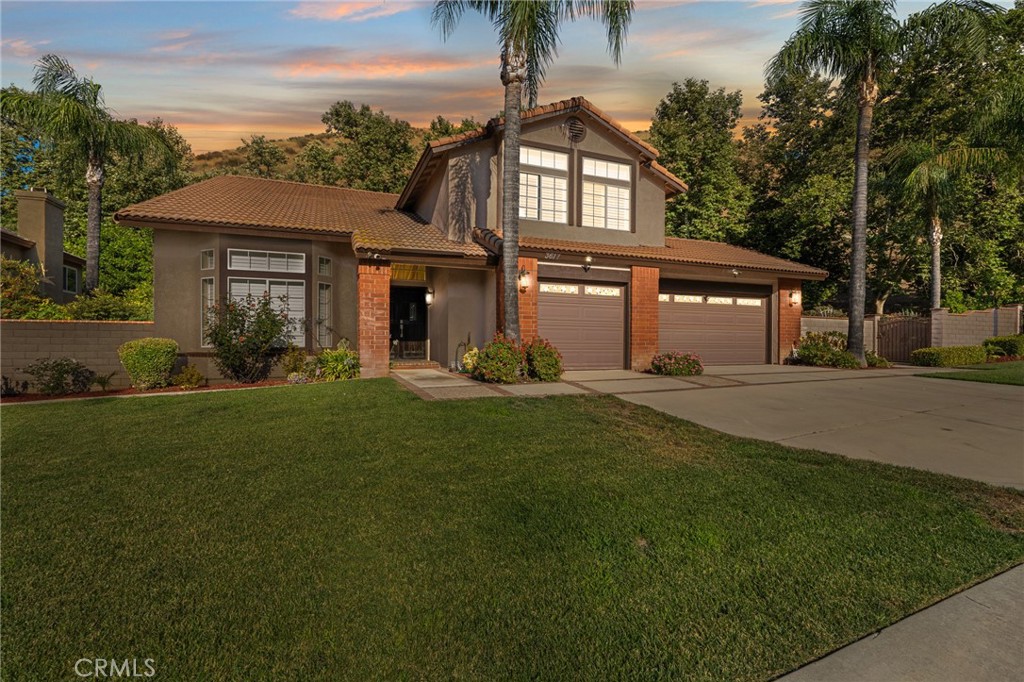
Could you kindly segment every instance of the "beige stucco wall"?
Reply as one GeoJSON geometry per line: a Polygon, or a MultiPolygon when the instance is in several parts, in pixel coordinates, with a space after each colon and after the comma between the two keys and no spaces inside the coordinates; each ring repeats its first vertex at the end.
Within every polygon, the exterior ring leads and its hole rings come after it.
{"type": "Polygon", "coordinates": [[[434,302],[428,313],[428,332],[431,343],[431,359],[446,369],[454,359],[459,344],[468,341],[478,348],[493,336],[495,323],[494,282],[494,270],[479,270],[444,268],[428,268],[428,287],[434,291],[434,302]]]}
{"type": "Polygon", "coordinates": [[[58,321],[3,320],[0,324],[0,341],[2,345],[0,356],[0,371],[2,375],[15,380],[30,379],[20,370],[39,359],[52,359],[69,357],[79,361],[98,374],[106,375],[116,371],[111,384],[116,387],[126,387],[130,383],[117,355],[117,348],[127,341],[146,337],[157,336],[154,323],[148,322],[58,321]]]}

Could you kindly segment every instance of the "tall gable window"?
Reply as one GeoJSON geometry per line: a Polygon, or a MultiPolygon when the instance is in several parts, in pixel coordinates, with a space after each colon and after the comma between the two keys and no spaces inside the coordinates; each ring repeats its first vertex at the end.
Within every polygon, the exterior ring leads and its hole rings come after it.
{"type": "Polygon", "coordinates": [[[520,147],[520,218],[557,223],[567,223],[568,213],[568,154],[529,147],[520,147]]]}
{"type": "Polygon", "coordinates": [[[583,158],[582,226],[627,231],[631,230],[631,185],[632,169],[629,165],[595,159],[583,158]]]}

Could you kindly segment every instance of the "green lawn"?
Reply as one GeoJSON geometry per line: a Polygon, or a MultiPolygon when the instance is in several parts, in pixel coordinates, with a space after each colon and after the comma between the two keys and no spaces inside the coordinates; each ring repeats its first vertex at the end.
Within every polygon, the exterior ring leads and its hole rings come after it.
{"type": "Polygon", "coordinates": [[[2,408],[2,607],[5,680],[75,679],[71,668],[79,657],[154,658],[158,680],[343,679],[632,679],[767,680],[1024,559],[1024,494],[931,474],[730,437],[607,396],[423,402],[387,379],[237,392],[12,406],[2,408]]]}
{"type": "Polygon", "coordinates": [[[1024,361],[1011,361],[1009,362],[980,364],[969,366],[969,371],[956,371],[922,375],[927,377],[992,383],[1024,386],[1024,361]]]}

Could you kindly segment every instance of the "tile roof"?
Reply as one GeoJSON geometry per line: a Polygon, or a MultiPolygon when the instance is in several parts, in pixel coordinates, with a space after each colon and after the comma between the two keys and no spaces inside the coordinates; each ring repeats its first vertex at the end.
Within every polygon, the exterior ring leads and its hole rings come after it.
{"type": "Polygon", "coordinates": [[[35,241],[23,237],[17,233],[4,228],[0,228],[0,237],[5,241],[9,241],[22,247],[29,248],[35,245],[35,241]]]}
{"type": "Polygon", "coordinates": [[[449,241],[437,228],[411,213],[394,209],[397,195],[391,194],[240,176],[219,176],[125,208],[115,214],[115,220],[136,225],[171,224],[203,226],[214,228],[247,228],[304,233],[349,235],[356,250],[408,251],[484,257],[485,251],[475,243],[463,244],[449,241]]]}
{"type": "MultiPolygon", "coordinates": [[[[683,264],[714,266],[766,272],[791,274],[811,279],[822,279],[828,275],[826,271],[745,248],[717,242],[666,237],[665,247],[612,245],[532,237],[527,235],[520,238],[520,248],[629,259],[634,259],[683,264]]],[[[501,234],[489,230],[475,230],[473,238],[493,252],[500,252],[501,234]]]]}

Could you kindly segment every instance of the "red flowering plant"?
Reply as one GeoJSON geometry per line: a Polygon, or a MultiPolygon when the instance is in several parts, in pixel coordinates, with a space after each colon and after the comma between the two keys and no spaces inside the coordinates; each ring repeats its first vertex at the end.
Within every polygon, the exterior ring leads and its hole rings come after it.
{"type": "Polygon", "coordinates": [[[671,376],[691,376],[703,374],[703,365],[701,359],[697,354],[672,351],[656,354],[651,361],[651,371],[655,374],[671,376]]]}
{"type": "Polygon", "coordinates": [[[288,320],[286,313],[266,294],[260,297],[248,296],[243,300],[225,302],[209,309],[204,333],[207,341],[213,347],[214,363],[224,376],[240,383],[255,383],[266,379],[276,363],[287,348],[287,338],[293,323],[288,320]]]}
{"type": "Polygon", "coordinates": [[[495,336],[493,340],[480,349],[474,366],[472,370],[472,377],[480,381],[492,383],[512,384],[521,380],[527,374],[527,362],[526,353],[523,347],[513,339],[509,339],[499,332],[495,336]]]}
{"type": "Polygon", "coordinates": [[[523,346],[526,355],[528,376],[534,380],[544,382],[553,382],[559,380],[563,371],[562,355],[547,339],[536,338],[523,346]]]}

